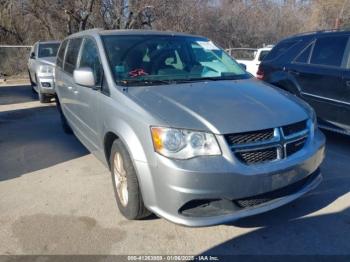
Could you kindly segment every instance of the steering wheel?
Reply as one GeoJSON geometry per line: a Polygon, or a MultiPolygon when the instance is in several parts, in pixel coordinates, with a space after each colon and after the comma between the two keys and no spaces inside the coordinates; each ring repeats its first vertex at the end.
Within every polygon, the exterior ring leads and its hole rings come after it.
{"type": "Polygon", "coordinates": [[[171,50],[168,49],[164,50],[160,50],[153,55],[153,61],[151,69],[152,74],[157,74],[158,70],[161,69],[160,67],[163,62],[164,64],[165,59],[169,57],[173,57],[174,55],[174,50],[171,50]]]}

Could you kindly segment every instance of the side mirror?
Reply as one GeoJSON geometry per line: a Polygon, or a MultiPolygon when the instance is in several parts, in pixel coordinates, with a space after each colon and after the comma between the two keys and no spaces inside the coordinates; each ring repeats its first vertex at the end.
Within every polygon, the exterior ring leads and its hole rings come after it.
{"type": "Polygon", "coordinates": [[[31,52],[30,57],[30,59],[35,59],[35,53],[33,52],[31,52]]]}
{"type": "Polygon", "coordinates": [[[84,86],[93,88],[96,84],[94,74],[91,68],[85,67],[86,68],[81,68],[74,70],[73,75],[74,80],[76,84],[84,86]]]}
{"type": "Polygon", "coordinates": [[[246,65],[242,63],[239,63],[239,64],[245,71],[247,69],[246,65]]]}

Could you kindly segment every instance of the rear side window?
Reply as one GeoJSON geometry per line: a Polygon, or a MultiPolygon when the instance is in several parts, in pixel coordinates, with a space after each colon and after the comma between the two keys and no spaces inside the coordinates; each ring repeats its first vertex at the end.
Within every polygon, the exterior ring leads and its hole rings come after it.
{"type": "Polygon", "coordinates": [[[313,44],[311,44],[306,48],[299,54],[295,60],[295,62],[300,63],[308,63],[313,44]]]}
{"type": "Polygon", "coordinates": [[[64,71],[65,71],[70,74],[73,74],[73,72],[75,69],[79,52],[80,47],[82,40],[81,38],[75,38],[70,40],[69,41],[69,42],[65,60],[64,65],[64,71]]]}
{"type": "Polygon", "coordinates": [[[265,60],[272,60],[278,57],[286,52],[297,43],[300,42],[297,40],[290,40],[288,41],[284,41],[278,44],[268,53],[264,59],[265,60]]]}
{"type": "Polygon", "coordinates": [[[271,51],[261,51],[259,56],[258,61],[262,61],[269,53],[271,51]]]}
{"type": "Polygon", "coordinates": [[[61,45],[58,52],[57,59],[57,67],[58,67],[62,68],[63,66],[63,61],[65,52],[67,45],[68,40],[65,40],[61,45]]]}
{"type": "Polygon", "coordinates": [[[317,39],[313,51],[310,62],[312,64],[332,66],[341,67],[344,53],[348,40],[348,36],[339,36],[337,37],[324,37],[317,39]]]}

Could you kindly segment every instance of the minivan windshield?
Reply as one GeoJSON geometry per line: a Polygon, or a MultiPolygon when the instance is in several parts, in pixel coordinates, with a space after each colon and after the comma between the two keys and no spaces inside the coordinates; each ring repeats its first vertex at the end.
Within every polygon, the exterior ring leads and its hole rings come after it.
{"type": "Polygon", "coordinates": [[[55,57],[57,54],[58,49],[60,45],[60,43],[49,43],[45,44],[39,44],[38,56],[39,58],[44,57],[55,57]]]}
{"type": "Polygon", "coordinates": [[[104,35],[102,38],[112,72],[115,80],[118,84],[125,85],[139,85],[168,84],[176,82],[188,82],[218,80],[244,79],[252,77],[238,63],[212,42],[207,39],[200,37],[166,35],[104,35]]]}

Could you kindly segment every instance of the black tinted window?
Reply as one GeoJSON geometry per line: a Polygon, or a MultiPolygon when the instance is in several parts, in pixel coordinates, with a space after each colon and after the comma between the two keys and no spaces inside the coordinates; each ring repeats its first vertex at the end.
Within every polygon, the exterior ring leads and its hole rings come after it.
{"type": "Polygon", "coordinates": [[[92,39],[85,39],[84,44],[80,61],[80,68],[83,67],[87,67],[92,69],[93,70],[96,82],[96,86],[101,84],[101,79],[102,73],[101,75],[102,70],[99,58],[98,51],[98,50],[95,43],[92,39]]]}
{"type": "Polygon", "coordinates": [[[320,38],[316,41],[312,56],[310,62],[312,64],[326,65],[333,66],[341,66],[344,52],[348,40],[348,36],[340,36],[338,37],[324,37],[320,38]]]}
{"type": "Polygon", "coordinates": [[[268,54],[270,51],[261,51],[259,56],[258,61],[262,61],[268,54]]]}
{"type": "Polygon", "coordinates": [[[67,73],[73,74],[73,72],[76,66],[77,60],[78,55],[82,39],[78,38],[74,38],[76,39],[71,39],[69,42],[67,51],[65,59],[64,67],[64,71],[69,72],[67,73]]]}
{"type": "Polygon", "coordinates": [[[57,67],[58,67],[62,68],[63,66],[63,62],[65,51],[67,46],[67,42],[69,41],[65,40],[61,45],[59,51],[58,50],[57,61],[57,67]]]}
{"type": "Polygon", "coordinates": [[[270,60],[274,59],[278,57],[287,51],[299,41],[296,40],[292,40],[288,41],[284,41],[278,44],[268,53],[264,59],[266,60],[270,60]]]}
{"type": "Polygon", "coordinates": [[[310,52],[311,52],[313,44],[312,46],[312,44],[310,45],[299,54],[295,60],[295,62],[302,63],[308,63],[309,61],[310,52]]]}

